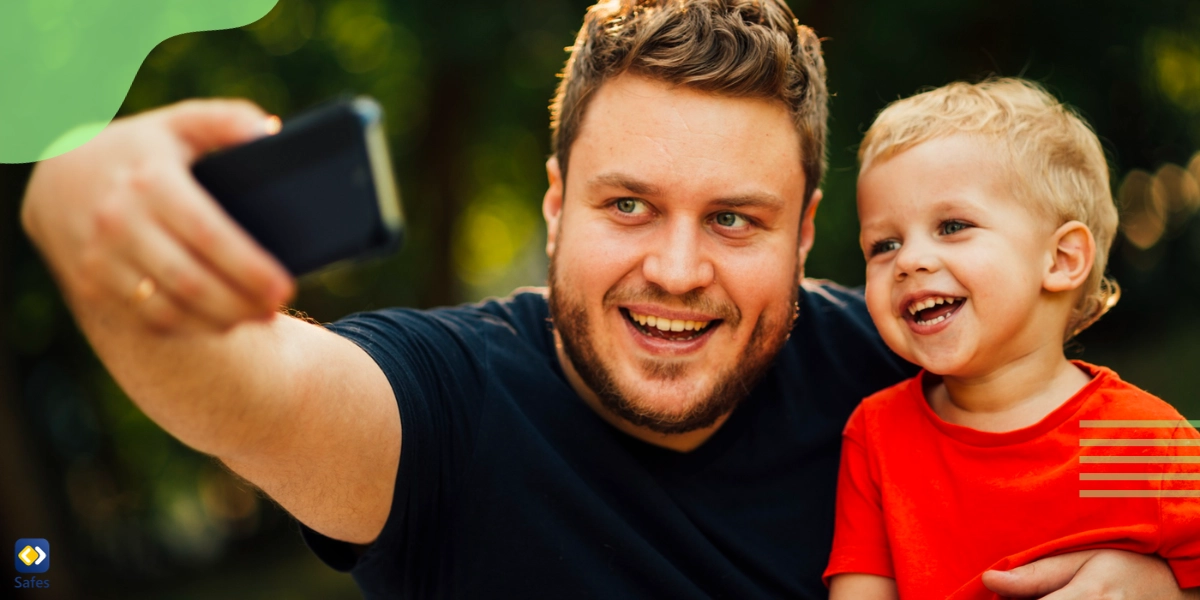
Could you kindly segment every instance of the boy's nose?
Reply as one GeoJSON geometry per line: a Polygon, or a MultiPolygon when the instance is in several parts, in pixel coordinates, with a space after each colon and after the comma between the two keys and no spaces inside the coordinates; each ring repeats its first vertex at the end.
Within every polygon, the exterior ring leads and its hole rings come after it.
{"type": "Polygon", "coordinates": [[[643,262],[643,275],[647,281],[657,285],[670,294],[679,295],[711,285],[714,279],[714,267],[703,248],[703,229],[684,219],[668,224],[654,242],[643,262]]]}
{"type": "Polygon", "coordinates": [[[900,248],[895,262],[897,279],[902,279],[909,275],[924,272],[934,272],[939,268],[940,260],[933,248],[926,244],[919,242],[905,242],[900,248]]]}

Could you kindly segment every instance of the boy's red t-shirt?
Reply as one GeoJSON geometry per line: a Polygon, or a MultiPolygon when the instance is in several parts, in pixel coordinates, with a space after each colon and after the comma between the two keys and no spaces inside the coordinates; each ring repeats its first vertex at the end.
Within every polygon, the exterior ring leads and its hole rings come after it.
{"type": "Polygon", "coordinates": [[[1030,427],[1003,433],[984,432],[944,422],[928,405],[921,386],[925,373],[869,397],[854,412],[845,429],[837,503],[836,534],[825,580],[842,573],[864,573],[896,578],[901,598],[996,598],[981,583],[981,574],[990,568],[1007,570],[1050,555],[1092,548],[1112,548],[1165,557],[1182,589],[1200,585],[1200,436],[1169,404],[1125,382],[1109,369],[1076,362],[1077,366],[1093,376],[1092,381],[1051,414],[1030,427]],[[1131,421],[1170,421],[1148,425],[1092,427],[1088,421],[1131,421]],[[1112,491],[1142,493],[1144,497],[1089,497],[1096,494],[1113,495],[1112,491]]]}

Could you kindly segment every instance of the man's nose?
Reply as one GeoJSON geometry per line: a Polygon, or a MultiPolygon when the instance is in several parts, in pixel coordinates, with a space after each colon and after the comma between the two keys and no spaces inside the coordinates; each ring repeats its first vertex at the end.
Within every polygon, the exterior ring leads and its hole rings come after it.
{"type": "Polygon", "coordinates": [[[906,240],[899,250],[895,262],[897,279],[902,279],[909,275],[923,272],[930,273],[937,271],[940,267],[940,259],[934,246],[926,241],[922,240],[906,240]]]}
{"type": "Polygon", "coordinates": [[[668,222],[665,228],[655,238],[652,246],[643,263],[643,274],[647,281],[657,285],[670,294],[681,295],[696,289],[702,289],[712,284],[714,277],[714,267],[704,248],[705,232],[701,226],[686,219],[678,218],[668,222]]]}

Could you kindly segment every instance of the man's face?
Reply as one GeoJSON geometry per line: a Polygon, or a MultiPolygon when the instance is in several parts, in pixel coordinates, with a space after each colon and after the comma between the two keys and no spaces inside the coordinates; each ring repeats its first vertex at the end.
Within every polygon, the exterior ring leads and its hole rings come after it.
{"type": "Polygon", "coordinates": [[[569,176],[564,186],[555,161],[549,163],[551,183],[543,207],[549,231],[551,310],[567,360],[604,408],[632,424],[659,433],[682,433],[708,427],[742,400],[788,337],[804,258],[811,245],[815,201],[801,223],[804,185],[798,134],[784,105],[764,100],[718,96],[624,74],[604,84],[591,101],[570,155],[569,176]]]}

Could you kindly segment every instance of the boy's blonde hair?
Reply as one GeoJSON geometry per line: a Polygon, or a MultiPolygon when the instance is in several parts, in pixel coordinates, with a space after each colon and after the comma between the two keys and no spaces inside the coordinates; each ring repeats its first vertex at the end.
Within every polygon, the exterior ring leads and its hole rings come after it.
{"type": "Polygon", "coordinates": [[[1014,195],[1060,225],[1075,220],[1086,225],[1094,237],[1097,249],[1091,273],[1064,332],[1068,340],[1099,319],[1119,299],[1119,288],[1114,280],[1104,276],[1108,253],[1117,230],[1118,214],[1111,193],[1108,168],[1098,137],[1072,109],[1059,102],[1036,83],[1016,78],[994,78],[975,84],[957,82],[892,103],[880,113],[868,131],[857,154],[862,171],[874,162],[885,160],[926,141],[961,133],[985,136],[996,141],[1004,151],[1014,180],[1014,195]]]}

